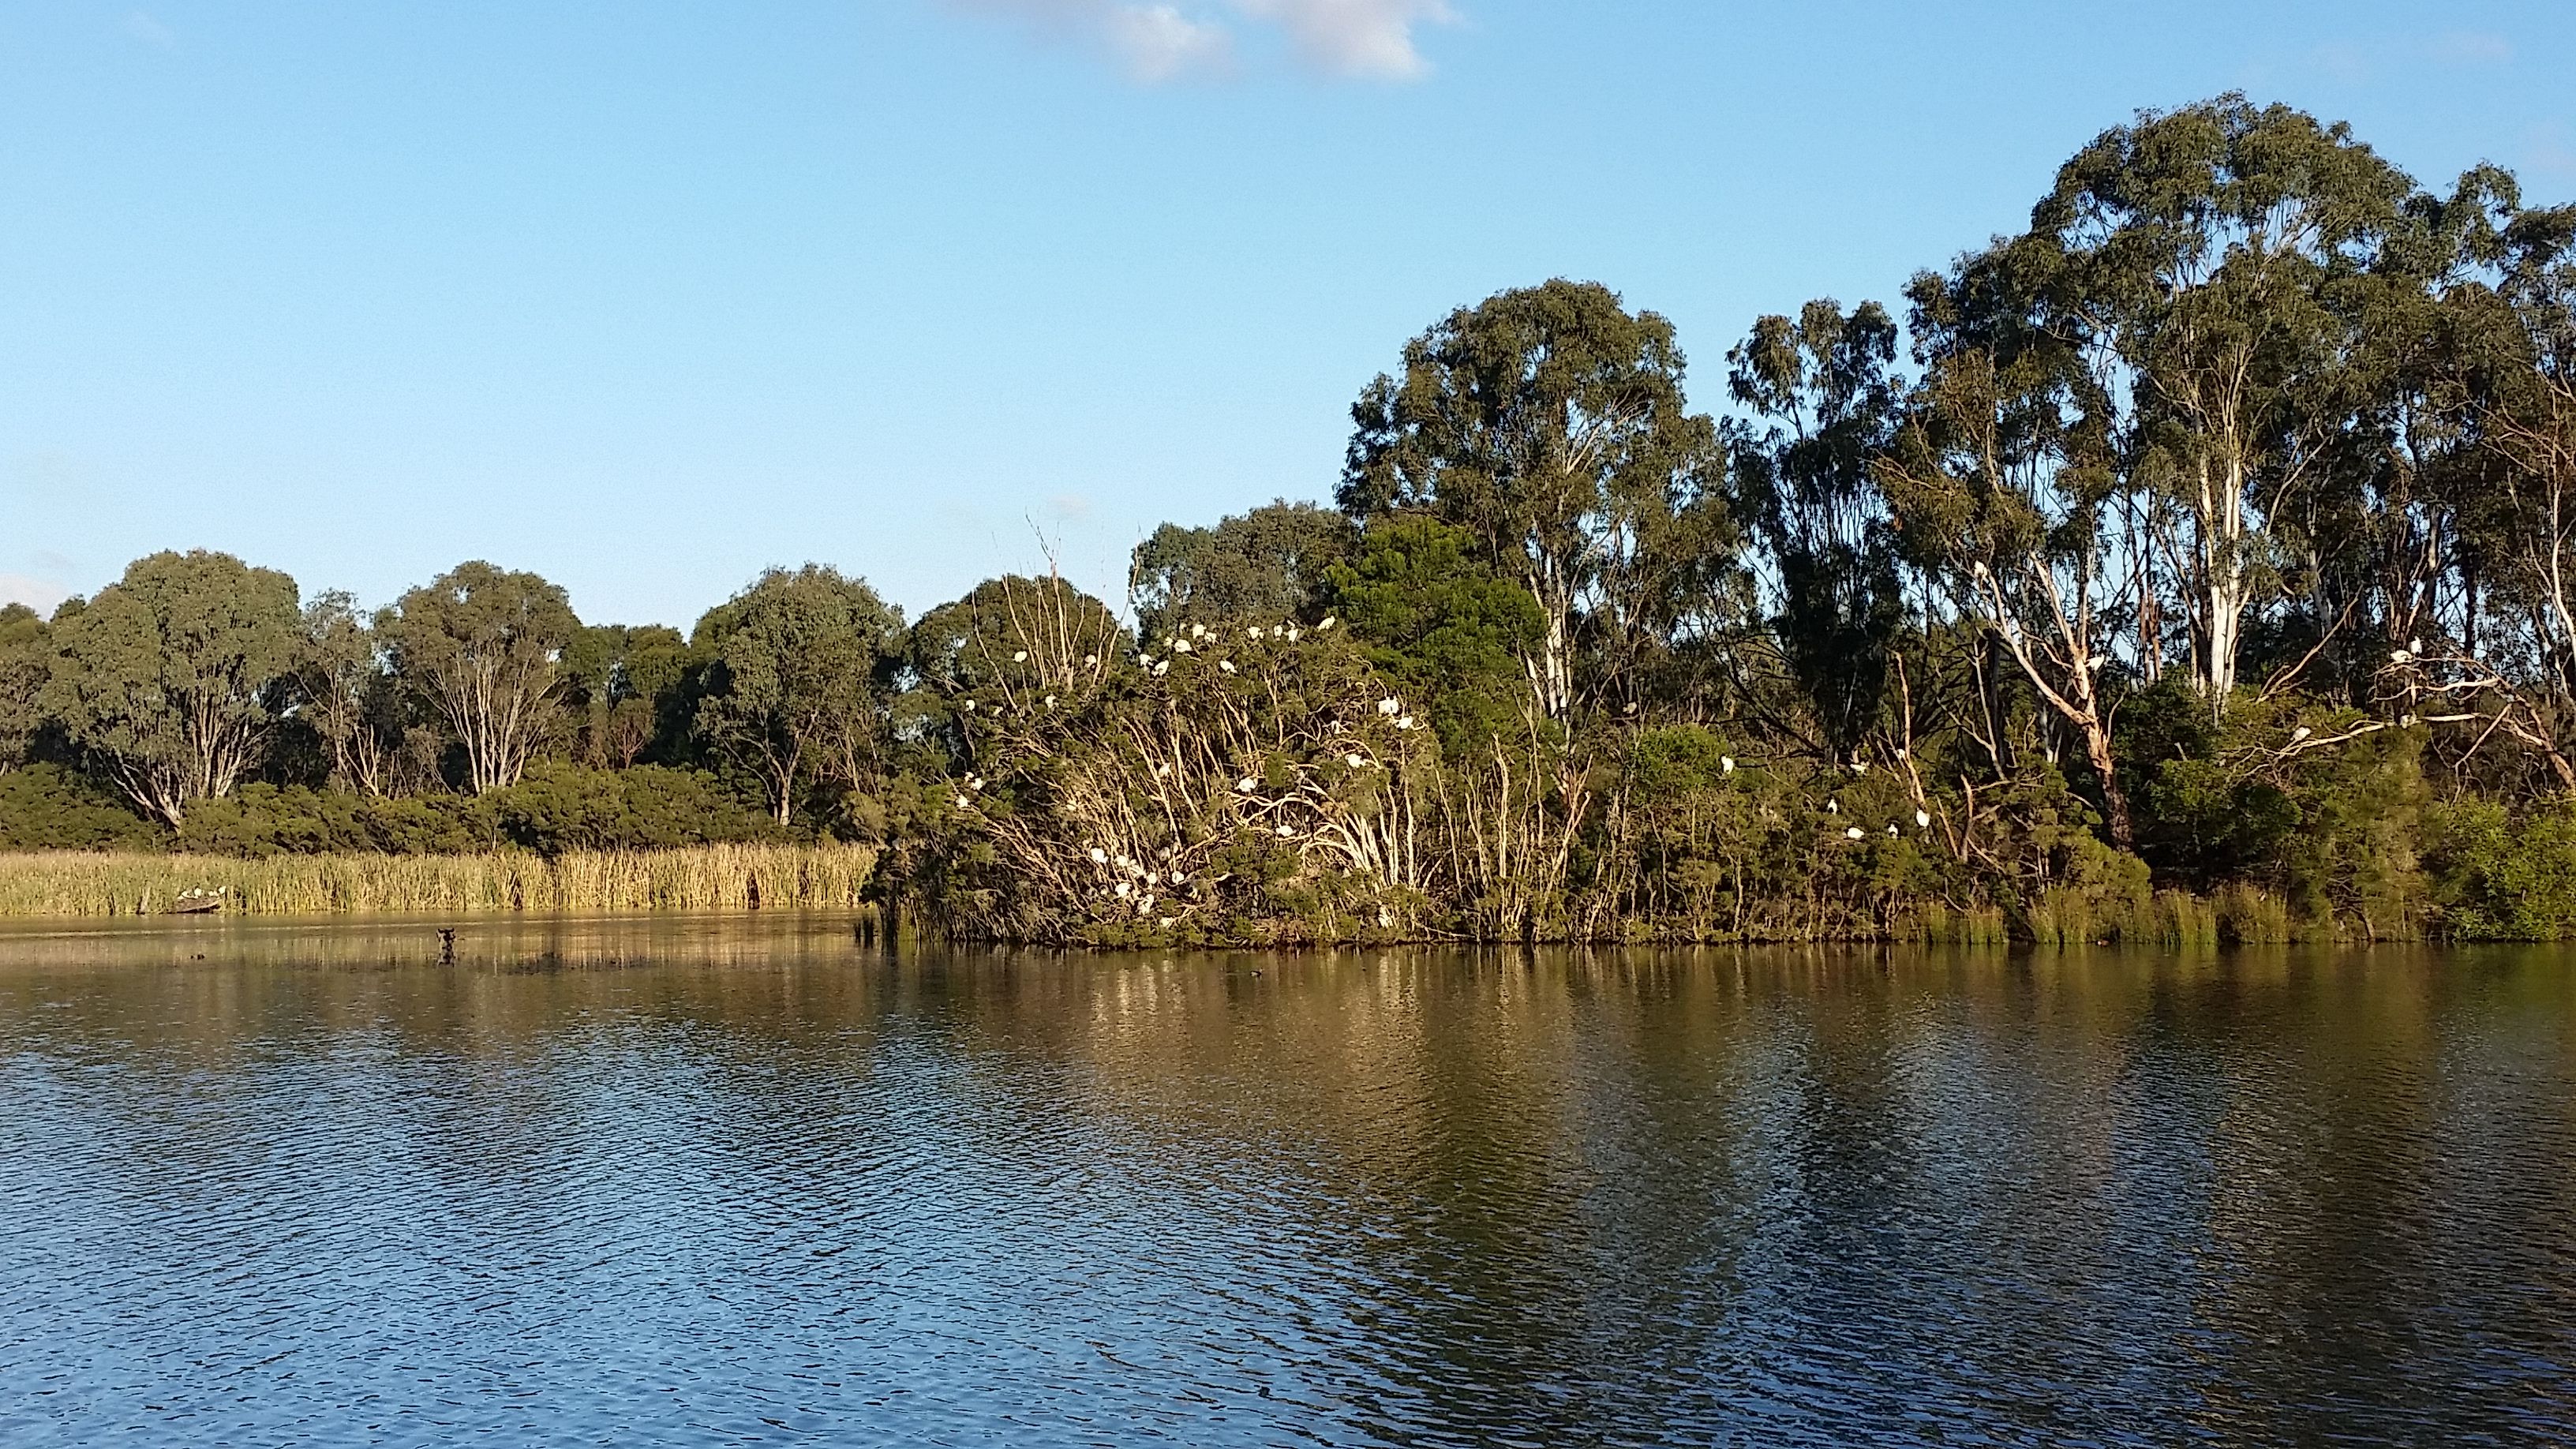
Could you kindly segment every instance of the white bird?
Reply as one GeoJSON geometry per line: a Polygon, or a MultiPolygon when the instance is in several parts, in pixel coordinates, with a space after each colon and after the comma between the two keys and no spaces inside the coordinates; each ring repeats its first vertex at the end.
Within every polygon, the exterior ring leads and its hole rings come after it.
{"type": "Polygon", "coordinates": [[[2414,657],[2405,650],[2396,650],[2391,653],[2390,658],[2392,663],[2401,664],[2408,662],[2414,657]]]}
{"type": "Polygon", "coordinates": [[[1847,838],[1857,841],[1863,838],[1864,832],[1857,826],[1848,828],[1846,832],[1847,838]]]}
{"type": "Polygon", "coordinates": [[[1363,756],[1355,752],[1344,755],[1344,761],[1347,767],[1353,769],[1362,768],[1365,762],[1363,756]]]}
{"type": "Polygon", "coordinates": [[[1857,777],[1864,776],[1868,773],[1869,766],[1866,762],[1855,760],[1851,766],[1853,774],[1857,777]]]}
{"type": "Polygon", "coordinates": [[[1829,813],[1839,813],[1839,807],[1838,800],[1829,799],[1826,808],[1829,813]]]}
{"type": "Polygon", "coordinates": [[[963,702],[963,710],[970,713],[975,711],[977,707],[977,702],[971,698],[963,702]]]}
{"type": "Polygon", "coordinates": [[[1170,667],[1169,660],[1157,662],[1152,672],[1158,677],[1167,675],[1170,667]]]}
{"type": "Polygon", "coordinates": [[[960,794],[955,797],[955,804],[957,808],[963,809],[968,807],[969,801],[966,795],[960,794]]]}
{"type": "Polygon", "coordinates": [[[1155,904],[1156,896],[1150,893],[1143,896],[1139,903],[1140,913],[1150,911],[1155,904]]]}
{"type": "Polygon", "coordinates": [[[1172,645],[1173,653],[1184,654],[1193,652],[1193,645],[1187,640],[1175,640],[1172,645]]]}
{"type": "Polygon", "coordinates": [[[1168,928],[1175,924],[1176,918],[1171,916],[1163,916],[1159,918],[1159,925],[1164,928],[1168,928]]]}
{"type": "Polygon", "coordinates": [[[1292,644],[1299,642],[1302,632],[1300,628],[1292,627],[1286,631],[1286,639],[1292,644]]]}
{"type": "Polygon", "coordinates": [[[1273,625],[1271,629],[1271,636],[1275,638],[1286,637],[1290,632],[1284,625],[1273,625]]]}
{"type": "Polygon", "coordinates": [[[1915,812],[1915,822],[1919,828],[1928,828],[1932,818],[1927,811],[1919,809],[1915,812]]]}
{"type": "Polygon", "coordinates": [[[1218,666],[1222,672],[1229,675],[1236,673],[1236,667],[1230,659],[1221,659],[1218,666]]]}
{"type": "Polygon", "coordinates": [[[1176,870],[1171,875],[1171,883],[1176,887],[1186,884],[1187,876],[1183,873],[1176,870]]]}
{"type": "Polygon", "coordinates": [[[2420,655],[2422,651],[2422,644],[2420,638],[2410,639],[2407,649],[2409,655],[2420,655]]]}
{"type": "Polygon", "coordinates": [[[2293,730],[2291,737],[2292,742],[2303,741],[2311,736],[2312,732],[2311,727],[2301,726],[2293,730]]]}
{"type": "Polygon", "coordinates": [[[1086,667],[1097,667],[1100,661],[1100,656],[1095,653],[1085,655],[1085,661],[1086,667]]]}
{"type": "Polygon", "coordinates": [[[1892,838],[1899,836],[1899,828],[1895,823],[1890,823],[1887,828],[1887,834],[1892,838]]]}
{"type": "Polygon", "coordinates": [[[1148,871],[1144,877],[1146,884],[1150,886],[1160,886],[1161,880],[1159,872],[1148,871]]]}
{"type": "Polygon", "coordinates": [[[1900,761],[1905,761],[1908,757],[1908,751],[1904,747],[1900,747],[1895,750],[1895,758],[1900,761]]]}
{"type": "Polygon", "coordinates": [[[1246,633],[1247,639],[1257,641],[1262,637],[1262,632],[1258,626],[1247,626],[1246,633]]]}
{"type": "Polygon", "coordinates": [[[1257,787],[1259,782],[1257,777],[1246,776],[1239,780],[1237,784],[1238,791],[1244,793],[1252,793],[1257,787]]]}
{"type": "Polygon", "coordinates": [[[1317,625],[1319,631],[1329,630],[1335,627],[1338,619],[1334,616],[1328,615],[1317,625]]]}
{"type": "Polygon", "coordinates": [[[1276,834],[1283,839],[1293,836],[1294,832],[1291,826],[1283,824],[1276,827],[1276,834]]]}
{"type": "Polygon", "coordinates": [[[2402,727],[2411,727],[2416,721],[2415,717],[2411,713],[2402,715],[2399,722],[2402,727]]]}
{"type": "Polygon", "coordinates": [[[1057,695],[1050,694],[1045,697],[1044,702],[1045,707],[1049,709],[1056,707],[1057,701],[1057,695]]]}
{"type": "Polygon", "coordinates": [[[1407,714],[1400,717],[1396,723],[1396,728],[1400,731],[1410,731],[1416,728],[1416,722],[1413,716],[1407,714]]]}
{"type": "Polygon", "coordinates": [[[1171,773],[1171,766],[1167,763],[1163,763],[1156,766],[1155,774],[1157,778],[1168,778],[1171,773]]]}
{"type": "Polygon", "coordinates": [[[1133,886],[1131,882],[1121,881],[1114,888],[1116,896],[1120,899],[1127,899],[1133,892],[1133,886]]]}
{"type": "Polygon", "coordinates": [[[1094,847],[1089,852],[1090,857],[1095,864],[1106,864],[1110,858],[1104,848],[1094,847]]]}
{"type": "Polygon", "coordinates": [[[1193,638],[1205,637],[1206,631],[1203,625],[1195,622],[1190,626],[1190,633],[1193,638]]]}
{"type": "Polygon", "coordinates": [[[1394,716],[1400,711],[1400,703],[1395,697],[1386,697],[1377,702],[1377,712],[1383,716],[1394,716]]]}
{"type": "Polygon", "coordinates": [[[1029,656],[1026,650],[1016,651],[1013,657],[1013,662],[1018,663],[1022,663],[1026,662],[1029,656]]]}
{"type": "Polygon", "coordinates": [[[1721,756],[1721,764],[1722,774],[1732,774],[1736,768],[1736,761],[1730,756],[1721,756]]]}

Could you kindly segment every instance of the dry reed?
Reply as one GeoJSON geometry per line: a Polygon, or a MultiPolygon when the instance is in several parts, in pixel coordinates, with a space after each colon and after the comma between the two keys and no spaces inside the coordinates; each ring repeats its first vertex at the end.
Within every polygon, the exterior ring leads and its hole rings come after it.
{"type": "Polygon", "coordinates": [[[0,854],[0,917],[153,915],[168,913],[182,892],[224,890],[226,911],[259,914],[545,913],[771,909],[848,909],[859,905],[876,863],[877,851],[865,846],[715,845],[670,851],[573,853],[550,857],[508,852],[466,856],[311,855],[251,860],[179,854],[52,852],[0,854]]]}

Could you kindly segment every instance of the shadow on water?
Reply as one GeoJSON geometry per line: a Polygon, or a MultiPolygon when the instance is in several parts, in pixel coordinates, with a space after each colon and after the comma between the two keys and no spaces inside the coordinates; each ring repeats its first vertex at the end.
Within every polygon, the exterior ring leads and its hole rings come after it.
{"type": "Polygon", "coordinates": [[[222,923],[0,933],[0,1432],[10,1442],[558,1438],[1220,1444],[1801,1443],[2553,1442],[2576,1433],[2576,973],[2559,950],[2017,955],[1858,950],[1486,951],[1104,957],[862,948],[843,918],[468,922],[444,967],[435,922],[222,923]]]}

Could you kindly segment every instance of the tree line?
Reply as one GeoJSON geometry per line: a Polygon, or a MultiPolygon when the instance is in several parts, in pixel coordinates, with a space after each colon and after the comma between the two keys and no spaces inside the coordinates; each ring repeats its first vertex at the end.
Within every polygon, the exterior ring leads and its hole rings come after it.
{"type": "Polygon", "coordinates": [[[2114,127],[2062,165],[2024,230],[1913,277],[1898,308],[1822,300],[1759,321],[1724,355],[1724,409],[1694,411],[1674,327],[1596,284],[1560,281],[1504,292],[1439,319],[1361,393],[1333,506],[1279,503],[1203,527],[1165,525],[1137,548],[1123,608],[1046,577],[1001,576],[909,624],[864,583],[818,566],[768,572],[693,628],[585,626],[544,579],[471,562],[372,614],[221,554],[159,554],[50,618],[0,613],[0,830],[19,846],[152,836],[207,850],[609,845],[823,833],[881,844],[885,898],[956,934],[1057,941],[2192,934],[2554,936],[2576,927],[2576,578],[2576,207],[2526,205],[2511,174],[2485,165],[2431,191],[2336,125],[2232,95],[2114,127]]]}

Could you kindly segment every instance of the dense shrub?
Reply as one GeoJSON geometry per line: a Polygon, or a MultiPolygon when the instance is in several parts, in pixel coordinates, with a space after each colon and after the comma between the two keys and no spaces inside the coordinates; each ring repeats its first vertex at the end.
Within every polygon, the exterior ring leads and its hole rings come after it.
{"type": "Polygon", "coordinates": [[[0,774],[0,850],[60,849],[142,851],[166,849],[170,835],[165,829],[136,815],[126,802],[83,775],[53,764],[35,764],[0,774]]]}
{"type": "Polygon", "coordinates": [[[531,768],[517,786],[479,796],[444,794],[390,800],[307,788],[254,784],[192,810],[175,838],[183,850],[248,857],[327,853],[454,854],[513,847],[550,855],[569,851],[640,850],[780,838],[776,828],[700,773],[653,766],[606,771],[547,761],[531,768]]]}

